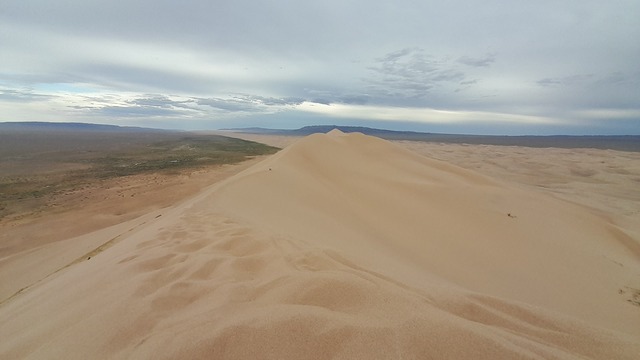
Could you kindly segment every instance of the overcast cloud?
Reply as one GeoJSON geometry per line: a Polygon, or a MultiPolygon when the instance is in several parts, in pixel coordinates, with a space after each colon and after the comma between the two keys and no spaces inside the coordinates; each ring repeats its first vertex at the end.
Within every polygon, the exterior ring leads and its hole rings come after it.
{"type": "Polygon", "coordinates": [[[511,134],[640,134],[640,3],[636,0],[610,1],[577,0],[557,1],[395,1],[333,0],[310,2],[296,0],[236,1],[189,0],[180,2],[164,0],[95,1],[83,0],[4,0],[0,2],[0,121],[76,121],[189,129],[208,129],[239,126],[288,127],[333,123],[447,132],[511,134]]]}

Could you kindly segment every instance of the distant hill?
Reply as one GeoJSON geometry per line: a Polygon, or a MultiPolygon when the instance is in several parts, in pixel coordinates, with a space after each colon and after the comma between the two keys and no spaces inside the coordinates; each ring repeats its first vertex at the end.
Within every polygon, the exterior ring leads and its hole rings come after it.
{"type": "Polygon", "coordinates": [[[316,133],[325,133],[337,128],[346,133],[357,132],[390,140],[407,140],[446,143],[517,146],[544,148],[552,147],[559,148],[586,148],[607,149],[625,151],[640,152],[640,136],[634,135],[573,136],[564,135],[542,136],[499,136],[447,134],[388,130],[365,127],[330,125],[315,125],[292,130],[259,128],[260,127],[224,129],[225,130],[245,133],[296,136],[304,136],[316,133]]]}

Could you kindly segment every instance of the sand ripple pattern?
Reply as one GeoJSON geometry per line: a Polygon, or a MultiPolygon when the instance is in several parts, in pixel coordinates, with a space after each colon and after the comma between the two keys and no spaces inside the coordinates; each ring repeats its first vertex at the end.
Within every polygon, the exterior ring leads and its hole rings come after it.
{"type": "Polygon", "coordinates": [[[140,242],[137,249],[140,255],[121,260],[137,286],[131,298],[144,298],[147,304],[130,326],[137,328],[144,324],[148,335],[116,340],[119,346],[132,349],[129,355],[156,358],[282,358],[313,359],[366,357],[371,359],[440,357],[453,358],[483,356],[498,358],[573,358],[579,355],[598,358],[617,351],[615,337],[546,314],[538,309],[452,288],[413,288],[351,262],[331,249],[311,248],[307,244],[252,229],[222,215],[203,212],[186,216],[177,224],[160,231],[157,238],[140,242]],[[185,339],[189,339],[189,346],[184,346],[185,339]]]}

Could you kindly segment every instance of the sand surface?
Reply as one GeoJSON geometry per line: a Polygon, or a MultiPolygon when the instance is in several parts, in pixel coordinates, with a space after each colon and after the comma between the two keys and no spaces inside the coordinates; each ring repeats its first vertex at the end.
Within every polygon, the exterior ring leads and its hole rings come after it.
{"type": "Polygon", "coordinates": [[[207,167],[199,169],[179,171],[173,174],[157,173],[134,175],[100,181],[50,197],[44,209],[38,209],[0,219],[0,302],[95,249],[119,234],[146,221],[142,216],[173,205],[200,192],[206,186],[235,174],[261,160],[257,158],[239,164],[207,167]],[[93,236],[83,236],[94,232],[93,236]]]}
{"type": "MultiPolygon", "coordinates": [[[[102,230],[50,243],[53,260],[81,246],[98,247],[85,258],[67,259],[71,262],[0,304],[0,358],[178,358],[361,359],[415,358],[636,359],[640,357],[640,251],[638,231],[633,222],[638,213],[633,181],[638,182],[638,158],[621,161],[618,153],[608,154],[616,160],[603,165],[592,158],[603,153],[582,154],[574,150],[545,162],[548,153],[500,148],[477,147],[465,153],[412,144],[396,144],[359,134],[334,132],[301,138],[278,153],[208,187],[183,202],[102,230]],[[548,182],[542,184],[523,169],[530,160],[530,172],[546,174],[548,182]],[[616,188],[614,195],[600,187],[616,188]]],[[[41,255],[29,263],[17,262],[25,273],[51,267],[41,255]]]]}

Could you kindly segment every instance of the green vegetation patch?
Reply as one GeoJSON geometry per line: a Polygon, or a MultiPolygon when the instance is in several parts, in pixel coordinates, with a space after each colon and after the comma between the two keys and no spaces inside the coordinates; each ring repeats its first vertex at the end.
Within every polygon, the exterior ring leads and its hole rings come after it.
{"type": "Polygon", "coordinates": [[[103,136],[94,148],[86,143],[86,139],[77,139],[78,143],[83,142],[78,151],[68,151],[73,144],[74,137],[65,138],[65,143],[57,147],[48,145],[45,157],[41,148],[32,153],[22,152],[18,162],[15,155],[3,158],[0,152],[0,160],[26,171],[11,171],[7,169],[4,174],[0,173],[0,218],[27,208],[42,206],[49,195],[82,188],[98,180],[147,173],[170,173],[207,166],[238,163],[251,157],[275,153],[280,149],[266,145],[249,141],[216,135],[207,135],[172,133],[171,137],[163,133],[156,142],[146,137],[138,141],[113,135],[113,140],[107,147],[103,136]],[[77,164],[75,168],[69,165],[77,164]]]}
{"type": "Polygon", "coordinates": [[[130,175],[148,172],[168,171],[210,165],[230,164],[240,162],[250,157],[274,153],[279,149],[262,144],[238,139],[219,136],[187,136],[177,140],[168,140],[155,143],[130,151],[110,153],[104,156],[88,160],[96,177],[105,178],[130,175]]]}

